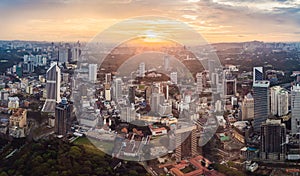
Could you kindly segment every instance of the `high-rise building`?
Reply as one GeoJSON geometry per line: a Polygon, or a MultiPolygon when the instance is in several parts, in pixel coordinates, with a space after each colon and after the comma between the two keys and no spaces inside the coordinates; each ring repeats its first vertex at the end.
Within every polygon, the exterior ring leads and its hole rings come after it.
{"type": "Polygon", "coordinates": [[[175,147],[176,145],[175,153],[176,159],[177,161],[181,161],[183,157],[187,157],[188,156],[192,157],[196,155],[197,155],[197,142],[198,144],[196,133],[196,127],[194,124],[193,126],[185,127],[180,128],[175,130],[175,147]]]}
{"type": "Polygon", "coordinates": [[[97,80],[97,64],[89,64],[89,81],[93,82],[94,84],[97,80]]]}
{"type": "Polygon", "coordinates": [[[252,95],[250,94],[252,93],[248,93],[244,98],[244,99],[242,103],[242,120],[253,120],[254,118],[254,99],[252,95]]]}
{"type": "Polygon", "coordinates": [[[253,127],[254,125],[254,131],[260,133],[260,127],[263,122],[265,122],[269,115],[269,88],[270,82],[265,80],[261,81],[257,81],[253,83],[253,89],[254,107],[254,122],[253,127]]]}
{"type": "Polygon", "coordinates": [[[145,63],[143,62],[139,64],[139,77],[144,77],[145,75],[145,63]]]}
{"type": "Polygon", "coordinates": [[[72,48],[72,61],[78,61],[80,56],[80,51],[81,53],[79,46],[76,46],[72,48]]]}
{"type": "Polygon", "coordinates": [[[169,56],[165,55],[167,56],[164,56],[164,70],[167,71],[170,69],[170,61],[169,56]]]}
{"type": "Polygon", "coordinates": [[[271,91],[271,111],[272,115],[282,116],[288,114],[288,92],[279,86],[275,86],[270,89],[271,91]]]}
{"type": "Polygon", "coordinates": [[[264,79],[263,72],[263,67],[253,67],[253,83],[257,81],[260,81],[264,79]]]}
{"type": "Polygon", "coordinates": [[[293,86],[291,92],[291,115],[292,113],[291,122],[291,133],[293,134],[300,133],[300,85],[295,85],[297,86],[293,86]]]}
{"type": "Polygon", "coordinates": [[[170,79],[172,84],[177,84],[178,82],[177,72],[172,72],[170,75],[170,79]]]}
{"type": "Polygon", "coordinates": [[[61,100],[60,93],[61,75],[61,71],[56,62],[52,63],[49,69],[47,70],[46,75],[46,100],[42,109],[43,112],[47,112],[54,113],[55,111],[55,107],[57,102],[58,104],[61,100]]]}
{"type": "Polygon", "coordinates": [[[130,107],[122,107],[121,110],[121,115],[120,113],[121,120],[127,122],[131,122],[135,120],[136,120],[136,112],[134,108],[130,107]]]}
{"type": "Polygon", "coordinates": [[[196,91],[197,93],[201,93],[203,90],[203,78],[202,73],[197,73],[196,76],[196,85],[197,83],[196,91]]]}
{"type": "Polygon", "coordinates": [[[163,104],[165,99],[165,97],[163,93],[152,93],[151,98],[151,111],[154,113],[158,113],[159,109],[159,105],[163,104]]]}
{"type": "Polygon", "coordinates": [[[47,99],[57,101],[55,102],[60,102],[61,100],[60,93],[61,75],[61,70],[58,66],[56,62],[52,63],[50,68],[47,70],[46,75],[46,83],[47,99]]]}
{"type": "Polygon", "coordinates": [[[115,95],[114,95],[117,101],[118,100],[122,98],[122,79],[120,78],[116,78],[115,81],[115,86],[114,91],[115,95]]]}
{"type": "Polygon", "coordinates": [[[55,133],[58,135],[66,135],[68,130],[71,126],[71,118],[72,108],[71,104],[69,104],[67,99],[64,97],[63,97],[60,103],[56,106],[55,111],[55,133]]]}
{"type": "Polygon", "coordinates": [[[268,119],[263,123],[261,127],[261,142],[260,153],[260,157],[265,160],[285,160],[286,150],[286,144],[285,146],[286,138],[286,129],[285,124],[281,124],[281,120],[276,120],[268,119]]]}
{"type": "Polygon", "coordinates": [[[229,97],[236,95],[237,91],[237,81],[234,77],[234,79],[225,79],[226,87],[226,96],[229,97]]]}
{"type": "Polygon", "coordinates": [[[209,78],[212,82],[213,85],[214,81],[212,81],[213,79],[212,78],[212,74],[215,73],[216,65],[215,61],[213,60],[208,60],[208,64],[209,78]]]}
{"type": "Polygon", "coordinates": [[[111,101],[111,91],[110,84],[105,84],[104,86],[105,90],[104,95],[105,93],[105,100],[107,101],[111,101]]]}
{"type": "Polygon", "coordinates": [[[111,73],[106,73],[105,76],[105,82],[106,84],[111,83],[112,76],[111,73]]]}
{"type": "Polygon", "coordinates": [[[130,86],[129,89],[128,93],[128,97],[130,104],[133,103],[135,103],[135,96],[136,86],[130,86]]]}
{"type": "Polygon", "coordinates": [[[67,48],[62,47],[60,48],[59,49],[59,55],[58,53],[59,59],[59,63],[68,63],[69,52],[67,48]]]}

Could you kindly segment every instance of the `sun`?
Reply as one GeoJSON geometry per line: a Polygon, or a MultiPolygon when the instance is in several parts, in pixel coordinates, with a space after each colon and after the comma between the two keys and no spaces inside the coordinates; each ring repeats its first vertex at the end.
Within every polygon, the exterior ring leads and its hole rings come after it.
{"type": "Polygon", "coordinates": [[[149,43],[156,43],[161,42],[161,40],[158,34],[159,33],[155,33],[157,32],[151,30],[147,30],[146,32],[145,30],[145,34],[141,37],[143,37],[144,42],[149,43]]]}

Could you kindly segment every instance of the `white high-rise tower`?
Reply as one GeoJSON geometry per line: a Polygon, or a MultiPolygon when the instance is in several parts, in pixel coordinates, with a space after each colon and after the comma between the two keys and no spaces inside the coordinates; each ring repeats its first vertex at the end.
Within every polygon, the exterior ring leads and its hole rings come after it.
{"type": "Polygon", "coordinates": [[[292,134],[300,133],[300,86],[298,85],[294,86],[293,85],[291,92],[291,111],[292,115],[291,122],[291,130],[292,134]]]}
{"type": "Polygon", "coordinates": [[[89,64],[89,81],[93,82],[94,84],[97,80],[97,64],[89,64]]]}

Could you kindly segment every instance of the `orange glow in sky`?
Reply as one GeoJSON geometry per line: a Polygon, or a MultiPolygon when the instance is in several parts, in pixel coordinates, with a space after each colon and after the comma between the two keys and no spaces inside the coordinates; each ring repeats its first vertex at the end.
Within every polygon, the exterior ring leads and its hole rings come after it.
{"type": "MultiPolygon", "coordinates": [[[[260,41],[300,41],[300,17],[299,12],[300,6],[300,2],[295,0],[285,1],[275,1],[269,0],[253,2],[249,0],[244,1],[226,0],[214,0],[210,1],[194,0],[111,0],[47,0],[40,1],[36,0],[16,0],[14,1],[4,0],[0,2],[0,19],[1,23],[0,40],[24,40],[67,41],[89,41],[96,35],[107,28],[116,23],[132,17],[150,15],[169,17],[186,23],[197,31],[209,42],[235,42],[259,40],[260,41]]],[[[146,35],[145,40],[148,42],[156,42],[157,38],[155,33],[151,33],[151,28],[146,35]]],[[[143,27],[136,25],[137,29],[143,27]]]]}

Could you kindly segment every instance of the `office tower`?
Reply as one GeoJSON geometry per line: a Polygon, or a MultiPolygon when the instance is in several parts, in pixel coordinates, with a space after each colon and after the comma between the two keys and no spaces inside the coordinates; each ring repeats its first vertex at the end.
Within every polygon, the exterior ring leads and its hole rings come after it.
{"type": "Polygon", "coordinates": [[[164,56],[164,70],[167,71],[170,69],[170,61],[169,56],[165,55],[167,56],[164,56]]]}
{"type": "Polygon", "coordinates": [[[169,100],[169,85],[166,85],[166,89],[165,96],[166,100],[169,100]]]}
{"type": "Polygon", "coordinates": [[[237,91],[237,82],[235,78],[233,79],[225,79],[226,87],[226,96],[228,97],[236,95],[237,91]]]}
{"type": "Polygon", "coordinates": [[[89,81],[95,83],[97,80],[97,64],[89,64],[89,81]]]}
{"type": "Polygon", "coordinates": [[[143,62],[139,64],[139,77],[144,77],[145,75],[145,63],[143,62]]]}
{"type": "Polygon", "coordinates": [[[212,80],[212,74],[215,73],[216,65],[216,64],[214,60],[208,60],[208,64],[209,78],[212,82],[213,85],[214,82],[212,80]]]}
{"type": "Polygon", "coordinates": [[[197,93],[201,93],[203,90],[203,78],[202,73],[197,73],[196,76],[196,83],[197,87],[196,85],[196,91],[197,93]]]}
{"type": "Polygon", "coordinates": [[[112,76],[111,73],[106,73],[105,76],[105,82],[106,84],[111,83],[112,76]]]}
{"type": "Polygon", "coordinates": [[[121,120],[127,122],[131,122],[135,120],[136,120],[136,112],[134,108],[130,107],[122,107],[121,110],[121,115],[120,113],[121,120]]]}
{"type": "Polygon", "coordinates": [[[242,104],[242,120],[253,120],[254,118],[254,99],[252,95],[250,94],[252,93],[248,93],[244,98],[242,104]]]}
{"type": "Polygon", "coordinates": [[[61,75],[61,70],[58,66],[56,62],[54,62],[54,64],[53,62],[48,70],[47,69],[46,76],[46,83],[47,99],[52,100],[58,102],[62,101],[61,100],[60,93],[61,75]]]}
{"type": "Polygon", "coordinates": [[[107,101],[111,101],[111,91],[110,84],[105,84],[104,86],[105,90],[104,95],[105,93],[105,100],[107,101]]]}
{"type": "Polygon", "coordinates": [[[270,89],[271,91],[271,111],[272,115],[282,116],[288,114],[288,92],[279,86],[275,86],[270,89]]]}
{"type": "Polygon", "coordinates": [[[257,81],[263,80],[264,79],[263,72],[263,67],[253,67],[253,83],[257,81]]]}
{"type": "MultiPolygon", "coordinates": [[[[187,127],[181,127],[180,129],[176,129],[174,133],[175,133],[175,148],[176,146],[175,153],[176,159],[177,161],[181,161],[183,157],[189,157],[187,156],[194,157],[196,154],[197,156],[197,144],[198,142],[196,134],[196,126],[194,125],[187,127]]],[[[172,146],[168,147],[171,148],[172,148],[172,146]]],[[[173,142],[168,142],[171,143],[173,142]]]]}
{"type": "Polygon", "coordinates": [[[286,150],[286,144],[285,146],[286,138],[286,129],[285,124],[281,124],[281,120],[277,120],[269,119],[264,123],[262,124],[261,129],[261,145],[260,149],[261,153],[260,152],[260,157],[265,160],[285,160],[286,150]]]}
{"type": "Polygon", "coordinates": [[[177,72],[172,72],[170,75],[170,79],[172,84],[177,84],[178,82],[177,72]]]}
{"type": "Polygon", "coordinates": [[[253,83],[253,89],[254,107],[254,130],[255,132],[260,133],[260,125],[264,122],[265,122],[268,117],[269,113],[269,86],[270,82],[268,81],[262,80],[264,81],[257,81],[253,83]]]}
{"type": "Polygon", "coordinates": [[[58,53],[59,59],[59,63],[68,63],[69,52],[67,48],[62,47],[60,48],[59,49],[59,55],[58,53]]]}
{"type": "Polygon", "coordinates": [[[114,91],[115,95],[114,95],[117,101],[118,100],[122,98],[122,79],[120,78],[116,78],[115,81],[115,86],[114,91]]]}
{"type": "Polygon", "coordinates": [[[165,99],[164,94],[160,93],[152,93],[151,98],[151,103],[150,101],[151,105],[151,111],[154,113],[158,113],[159,109],[159,106],[161,103],[162,105],[165,99]]]}
{"type": "Polygon", "coordinates": [[[291,115],[292,113],[291,122],[291,133],[293,134],[300,133],[300,87],[297,83],[297,85],[292,87],[291,94],[291,115]]]}
{"type": "Polygon", "coordinates": [[[129,86],[128,98],[130,103],[131,105],[131,103],[135,104],[135,96],[136,86],[129,86]]]}
{"type": "Polygon", "coordinates": [[[72,61],[78,61],[80,56],[80,51],[81,53],[80,48],[80,47],[81,46],[77,45],[73,47],[72,50],[72,61]]]}
{"type": "Polygon", "coordinates": [[[64,97],[63,97],[60,103],[56,106],[55,111],[55,133],[58,135],[66,135],[68,130],[71,126],[71,118],[72,108],[71,104],[69,104],[67,99],[64,97]]]}

